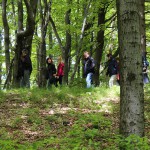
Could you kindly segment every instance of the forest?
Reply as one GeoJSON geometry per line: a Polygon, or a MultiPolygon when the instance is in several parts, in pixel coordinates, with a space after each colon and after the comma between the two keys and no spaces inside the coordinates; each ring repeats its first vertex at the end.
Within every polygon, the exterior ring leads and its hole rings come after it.
{"type": "Polygon", "coordinates": [[[64,0],[0,0],[0,121],[0,149],[5,150],[109,150],[150,150],[150,91],[149,78],[150,46],[150,0],[64,0]],[[114,75],[111,70],[111,66],[114,61],[116,66],[114,67],[117,71],[114,75]],[[60,66],[63,68],[61,73],[58,71],[60,66]],[[115,80],[118,85],[112,85],[115,80]],[[88,60],[91,63],[89,68],[88,60]],[[27,61],[29,65],[24,65],[27,61]],[[147,80],[144,81],[145,74],[147,80]],[[27,83],[24,87],[25,81],[27,83]],[[52,71],[52,77],[50,70],[52,71]]]}

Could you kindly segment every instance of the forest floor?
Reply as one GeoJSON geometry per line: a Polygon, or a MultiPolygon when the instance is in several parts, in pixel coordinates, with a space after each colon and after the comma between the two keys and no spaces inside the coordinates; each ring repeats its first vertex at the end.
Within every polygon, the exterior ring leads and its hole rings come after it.
{"type": "Polygon", "coordinates": [[[149,150],[150,148],[147,144],[150,143],[150,97],[148,86],[145,92],[145,138],[137,140],[139,138],[132,136],[127,139],[123,139],[119,134],[119,88],[117,87],[110,89],[102,87],[101,88],[87,89],[77,87],[71,88],[64,87],[60,88],[54,88],[50,90],[33,89],[29,90],[22,89],[18,90],[13,90],[5,92],[0,92],[0,150],[118,150],[120,146],[126,150],[138,149],[141,150],[149,150]]]}

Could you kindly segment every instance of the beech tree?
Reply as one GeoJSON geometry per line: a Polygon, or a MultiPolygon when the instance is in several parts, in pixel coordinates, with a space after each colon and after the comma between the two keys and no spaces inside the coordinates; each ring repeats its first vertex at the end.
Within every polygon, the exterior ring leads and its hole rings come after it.
{"type": "MultiPolygon", "coordinates": [[[[1,56],[2,52],[2,32],[0,28],[0,56],[1,56]]],[[[2,83],[2,61],[0,61],[0,86],[2,83]]],[[[0,88],[1,90],[1,85],[0,88]]],[[[0,58],[1,58],[1,57],[0,57],[0,58]]]]}
{"type": "Polygon", "coordinates": [[[7,10],[6,12],[7,8],[7,0],[2,0],[2,17],[4,29],[4,40],[5,54],[6,69],[6,73],[8,73],[9,68],[10,64],[10,54],[9,50],[10,44],[10,40],[9,36],[10,36],[9,32],[9,28],[7,16],[7,10]]]}
{"type": "Polygon", "coordinates": [[[26,27],[24,27],[24,17],[23,10],[24,12],[23,4],[22,0],[18,0],[18,29],[16,37],[15,55],[14,60],[13,78],[13,86],[18,87],[19,85],[18,75],[19,69],[20,60],[21,52],[24,48],[28,49],[29,53],[31,53],[32,41],[33,36],[35,27],[35,20],[37,4],[38,1],[36,0],[30,0],[32,1],[24,0],[24,1],[27,11],[27,18],[26,27]]]}
{"type": "Polygon", "coordinates": [[[141,24],[141,15],[143,15],[144,0],[133,1],[123,0],[117,0],[117,4],[118,26],[118,35],[120,51],[120,65],[121,71],[120,69],[121,77],[121,85],[120,106],[120,133],[124,135],[124,136],[128,136],[131,134],[136,134],[140,136],[144,136],[144,94],[143,87],[142,66],[142,51],[141,32],[143,27],[141,24]]]}
{"type": "Polygon", "coordinates": [[[50,2],[46,0],[39,0],[39,4],[40,20],[40,27],[36,27],[40,29],[41,33],[40,32],[41,38],[38,51],[37,53],[38,58],[37,63],[38,61],[38,68],[36,69],[40,70],[38,72],[38,86],[41,87],[45,87],[46,85],[45,73],[46,61],[46,41],[47,29],[49,22],[50,10],[51,4],[51,0],[50,2]]]}

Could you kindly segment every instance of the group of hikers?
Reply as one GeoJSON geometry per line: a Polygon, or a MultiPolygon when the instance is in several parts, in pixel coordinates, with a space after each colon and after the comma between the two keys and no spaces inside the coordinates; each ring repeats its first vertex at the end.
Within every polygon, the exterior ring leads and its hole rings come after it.
{"type": "MultiPolygon", "coordinates": [[[[47,67],[46,70],[45,75],[44,75],[46,80],[48,81],[47,83],[48,87],[51,87],[53,85],[58,86],[58,82],[61,86],[62,85],[62,81],[64,74],[64,61],[63,63],[62,58],[61,55],[58,59],[58,65],[56,70],[56,68],[53,62],[53,61],[52,57],[47,57],[46,60],[47,67]]],[[[32,72],[32,64],[31,59],[29,55],[28,50],[24,49],[22,52],[19,66],[18,73],[18,77],[20,81],[20,87],[23,87],[30,88],[30,76],[32,72]]]]}
{"type": "MultiPolygon", "coordinates": [[[[62,83],[64,74],[64,69],[65,65],[63,61],[61,55],[58,59],[58,64],[57,68],[56,68],[54,63],[52,57],[47,57],[46,62],[47,66],[46,68],[46,72],[45,79],[46,77],[48,87],[51,87],[53,84],[56,88],[58,86],[58,82],[61,87],[62,83]]],[[[30,77],[32,70],[32,63],[29,55],[28,50],[24,49],[22,52],[20,61],[19,70],[20,86],[30,88],[30,77]]],[[[109,76],[109,87],[111,87],[115,85],[120,85],[120,75],[119,58],[114,58],[112,54],[108,53],[110,54],[107,54],[108,61],[107,62],[107,67],[106,76],[109,76]]],[[[93,83],[93,79],[95,72],[95,64],[96,64],[95,60],[91,57],[89,52],[87,51],[85,51],[83,55],[84,57],[84,63],[83,61],[84,69],[84,76],[86,80],[86,86],[87,88],[91,88],[93,83]]],[[[149,83],[149,77],[148,79],[147,69],[149,65],[149,64],[146,58],[146,54],[142,56],[143,64],[143,82],[144,84],[149,83]]]]}
{"type": "MultiPolygon", "coordinates": [[[[107,54],[108,62],[107,70],[106,75],[107,76],[109,76],[110,77],[109,82],[109,87],[111,87],[115,85],[119,85],[120,83],[119,65],[119,59],[117,59],[113,58],[112,54],[107,54]]],[[[84,74],[86,78],[87,88],[90,88],[92,86],[94,73],[95,73],[95,63],[94,59],[90,56],[89,52],[85,51],[87,52],[84,52],[84,74]]]]}

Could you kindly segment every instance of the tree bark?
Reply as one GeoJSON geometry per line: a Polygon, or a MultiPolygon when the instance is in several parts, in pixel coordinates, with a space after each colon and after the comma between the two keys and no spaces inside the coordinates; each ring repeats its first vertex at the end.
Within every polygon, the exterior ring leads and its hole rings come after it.
{"type": "Polygon", "coordinates": [[[32,37],[34,33],[35,25],[35,20],[36,12],[35,10],[37,6],[37,0],[34,0],[34,6],[33,4],[33,0],[32,2],[27,0],[24,0],[25,5],[27,10],[27,19],[26,28],[24,31],[23,24],[23,7],[22,0],[18,0],[18,29],[16,37],[16,41],[15,54],[14,64],[13,73],[13,86],[15,87],[19,87],[19,80],[18,75],[20,60],[21,52],[23,49],[24,48],[28,49],[29,53],[30,53],[31,48],[32,40],[30,37],[32,37]],[[27,41],[29,40],[30,41],[30,45],[27,41]],[[29,39],[27,38],[30,38],[30,40],[29,39]]]}
{"type": "MultiPolygon", "coordinates": [[[[69,59],[71,52],[71,39],[70,26],[71,20],[70,22],[71,8],[70,8],[66,11],[65,19],[65,23],[67,27],[66,34],[66,42],[64,56],[64,61],[65,65],[64,72],[64,83],[67,84],[68,84],[69,70],[69,59]]],[[[72,1],[73,0],[71,0],[67,0],[67,4],[69,8],[72,1]]]]}
{"type": "Polygon", "coordinates": [[[6,68],[6,72],[7,74],[9,69],[10,63],[10,56],[9,47],[10,43],[9,34],[9,27],[7,17],[7,11],[6,13],[7,5],[7,0],[2,0],[2,16],[4,31],[4,40],[5,54],[5,58],[6,68]]]}
{"type": "Polygon", "coordinates": [[[53,46],[53,35],[51,26],[49,26],[49,35],[48,33],[49,39],[49,50],[52,50],[53,46]]]}
{"type": "Polygon", "coordinates": [[[96,37],[97,41],[97,44],[95,52],[95,59],[96,63],[95,70],[94,79],[96,87],[97,86],[99,86],[100,82],[99,78],[100,74],[100,63],[102,59],[103,50],[104,42],[104,31],[103,27],[105,24],[105,8],[99,8],[98,17],[98,26],[100,29],[97,34],[97,39],[96,37]]]}
{"type": "MultiPolygon", "coordinates": [[[[0,61],[0,89],[1,91],[2,78],[2,61],[0,61]]],[[[2,31],[0,29],[0,56],[2,56],[2,31]]]]}
{"type": "Polygon", "coordinates": [[[140,12],[142,11],[141,7],[141,3],[143,7],[144,1],[145,0],[138,0],[140,1],[134,0],[135,1],[121,0],[117,0],[117,4],[118,26],[118,34],[120,53],[120,63],[121,85],[120,106],[120,133],[125,136],[130,136],[128,135],[135,134],[141,136],[145,135],[144,134],[144,96],[143,87],[142,66],[142,53],[141,32],[141,21],[140,12]]]}
{"type": "Polygon", "coordinates": [[[52,17],[50,15],[49,20],[51,24],[55,35],[57,40],[62,53],[62,55],[65,51],[65,48],[62,43],[61,39],[57,31],[57,29],[52,17]]]}
{"type": "Polygon", "coordinates": [[[49,21],[49,17],[50,13],[48,5],[47,0],[44,0],[44,9],[41,2],[41,0],[40,1],[40,11],[41,27],[41,40],[39,50],[39,58],[38,56],[39,60],[38,59],[39,63],[39,66],[38,71],[39,69],[38,82],[38,86],[41,87],[45,87],[46,85],[45,73],[46,63],[45,64],[46,60],[46,42],[45,38],[47,33],[47,28],[49,21]]]}
{"type": "Polygon", "coordinates": [[[140,5],[140,10],[141,24],[142,28],[141,26],[141,38],[142,48],[142,52],[145,53],[146,51],[146,31],[145,18],[145,6],[143,2],[143,1],[140,0],[141,4],[140,5]]]}
{"type": "Polygon", "coordinates": [[[72,73],[70,81],[70,84],[72,84],[76,73],[78,68],[79,63],[80,65],[81,55],[82,57],[81,51],[83,42],[84,34],[85,36],[86,26],[87,20],[89,9],[91,4],[91,0],[89,0],[88,4],[84,13],[84,17],[82,26],[80,38],[78,46],[78,49],[76,53],[77,55],[76,56],[76,60],[73,73],[72,73]]]}

